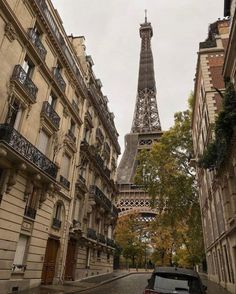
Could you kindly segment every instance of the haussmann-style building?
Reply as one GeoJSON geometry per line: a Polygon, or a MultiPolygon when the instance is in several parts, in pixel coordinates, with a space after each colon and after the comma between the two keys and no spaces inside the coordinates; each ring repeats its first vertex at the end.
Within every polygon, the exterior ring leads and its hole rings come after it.
{"type": "Polygon", "coordinates": [[[67,37],[59,15],[49,0],[0,0],[0,57],[1,63],[0,88],[0,293],[15,292],[45,284],[61,283],[65,280],[76,280],[93,275],[104,274],[113,270],[113,260],[114,248],[113,231],[118,213],[114,203],[114,198],[117,192],[115,181],[116,164],[120,148],[118,142],[118,135],[114,123],[114,116],[108,107],[108,98],[101,92],[102,82],[94,76],[92,57],[87,55],[83,37],[67,37]]]}
{"type": "Polygon", "coordinates": [[[232,141],[232,145],[225,161],[221,168],[213,166],[207,169],[199,166],[199,162],[205,150],[215,137],[214,127],[219,113],[222,109],[222,95],[225,91],[225,85],[223,73],[223,67],[225,77],[231,77],[232,81],[235,82],[235,40],[232,44],[233,32],[235,37],[235,19],[234,22],[234,33],[233,30],[232,21],[227,18],[215,22],[210,25],[207,39],[203,42],[201,42],[199,48],[194,91],[194,105],[192,119],[192,128],[194,151],[194,159],[192,160],[196,167],[196,175],[199,188],[200,205],[201,209],[204,239],[207,264],[208,274],[209,279],[220,284],[224,287],[231,293],[236,293],[235,287],[236,279],[236,156],[236,144],[235,135],[232,141]],[[234,61],[234,74],[232,67],[232,57],[234,61]],[[231,58],[230,63],[226,62],[231,58]],[[234,51],[231,51],[233,45],[234,51]]]}

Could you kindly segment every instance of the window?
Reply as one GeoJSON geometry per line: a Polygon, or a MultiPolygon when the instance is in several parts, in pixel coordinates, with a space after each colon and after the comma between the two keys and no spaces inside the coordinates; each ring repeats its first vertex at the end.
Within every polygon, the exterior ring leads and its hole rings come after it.
{"type": "Polygon", "coordinates": [[[54,214],[52,226],[56,229],[60,229],[61,227],[62,210],[62,204],[58,202],[57,202],[54,208],[54,214]]]}
{"type": "Polygon", "coordinates": [[[86,128],[84,130],[84,140],[87,142],[89,142],[90,138],[90,129],[86,128]]]}
{"type": "Polygon", "coordinates": [[[17,100],[14,100],[9,106],[9,108],[7,117],[6,121],[9,125],[13,127],[17,130],[18,130],[20,123],[22,115],[23,110],[20,104],[17,100]]]}
{"type": "Polygon", "coordinates": [[[29,189],[29,190],[33,190],[28,192],[27,197],[25,211],[25,216],[29,217],[30,218],[35,219],[36,214],[36,210],[38,203],[38,191],[31,183],[29,189]]]}
{"type": "Polygon", "coordinates": [[[61,213],[62,207],[61,203],[57,203],[55,209],[54,213],[54,217],[58,220],[62,219],[61,218],[61,213]]]}
{"type": "Polygon", "coordinates": [[[48,102],[51,106],[54,110],[55,109],[57,98],[52,92],[49,97],[48,102]]]}
{"type": "Polygon", "coordinates": [[[46,154],[50,138],[50,136],[48,136],[42,129],[39,134],[39,137],[37,147],[43,154],[46,154]]]}
{"type": "Polygon", "coordinates": [[[200,280],[197,278],[190,275],[179,274],[169,273],[157,273],[159,274],[155,274],[153,290],[157,291],[163,291],[166,293],[184,292],[189,293],[200,294],[202,293],[201,288],[200,280]]]}
{"type": "Polygon", "coordinates": [[[35,67],[33,63],[29,58],[30,57],[26,56],[23,62],[22,67],[26,73],[26,74],[28,77],[32,77],[33,72],[34,68],[35,67]]]}
{"type": "Polygon", "coordinates": [[[13,263],[13,268],[11,269],[15,272],[23,271],[24,272],[26,268],[25,261],[26,257],[26,253],[28,242],[29,237],[25,235],[20,235],[19,240],[17,244],[17,246],[13,263]]]}
{"type": "Polygon", "coordinates": [[[73,135],[75,132],[75,126],[76,126],[75,122],[71,119],[70,124],[70,131],[73,135]]]}
{"type": "Polygon", "coordinates": [[[69,174],[70,164],[71,158],[66,154],[65,153],[62,159],[61,170],[61,174],[64,178],[68,179],[69,178],[69,174]]]}

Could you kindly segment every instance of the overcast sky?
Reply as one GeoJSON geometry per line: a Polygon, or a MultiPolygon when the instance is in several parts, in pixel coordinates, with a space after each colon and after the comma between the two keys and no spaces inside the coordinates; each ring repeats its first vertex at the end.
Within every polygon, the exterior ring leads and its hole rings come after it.
{"type": "Polygon", "coordinates": [[[101,79],[103,86],[103,94],[108,96],[110,109],[115,115],[115,121],[117,129],[120,135],[119,140],[123,152],[123,139],[125,134],[130,132],[135,104],[137,84],[140,48],[139,26],[144,20],[144,10],[148,9],[148,19],[152,24],[154,33],[152,43],[157,90],[157,99],[162,129],[167,130],[173,123],[173,116],[175,112],[186,109],[188,96],[193,87],[193,82],[197,59],[198,43],[207,39],[208,25],[223,16],[223,0],[52,0],[61,17],[68,35],[72,33],[76,36],[85,36],[86,41],[87,55],[91,55],[95,64],[93,68],[96,76],[101,79]]]}

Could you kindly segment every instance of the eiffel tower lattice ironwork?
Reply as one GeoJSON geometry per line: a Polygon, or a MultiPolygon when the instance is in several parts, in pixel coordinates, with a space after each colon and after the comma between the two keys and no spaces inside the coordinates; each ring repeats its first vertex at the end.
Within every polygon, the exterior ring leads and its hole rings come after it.
{"type": "Polygon", "coordinates": [[[139,69],[139,73],[137,95],[131,132],[125,136],[125,150],[117,171],[117,180],[119,188],[119,193],[117,202],[117,206],[120,210],[120,216],[131,213],[137,213],[139,221],[145,221],[145,222],[153,220],[156,214],[155,210],[151,209],[149,195],[144,191],[142,187],[134,184],[134,178],[137,166],[137,156],[139,151],[143,149],[151,149],[153,143],[157,142],[161,138],[162,133],[156,98],[156,84],[155,80],[153,56],[151,46],[151,39],[153,35],[153,30],[150,22],[147,21],[147,18],[145,14],[145,22],[140,25],[141,48],[139,69]]]}

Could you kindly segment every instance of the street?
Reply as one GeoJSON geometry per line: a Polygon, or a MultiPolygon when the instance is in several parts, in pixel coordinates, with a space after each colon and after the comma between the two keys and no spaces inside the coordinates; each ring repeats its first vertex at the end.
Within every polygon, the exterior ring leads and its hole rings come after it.
{"type": "Polygon", "coordinates": [[[133,274],[118,280],[114,281],[114,282],[103,285],[92,290],[89,290],[82,293],[87,294],[103,294],[107,293],[112,294],[125,294],[123,293],[132,294],[142,294],[147,284],[147,280],[151,275],[150,273],[146,274],[142,274],[133,274]]]}

